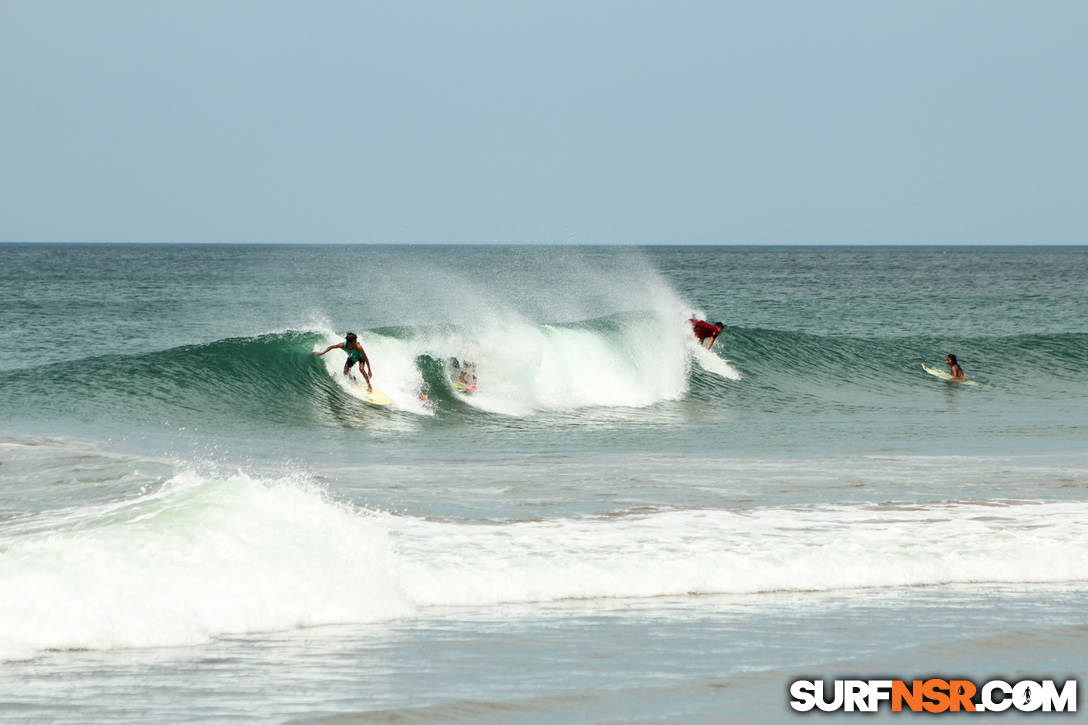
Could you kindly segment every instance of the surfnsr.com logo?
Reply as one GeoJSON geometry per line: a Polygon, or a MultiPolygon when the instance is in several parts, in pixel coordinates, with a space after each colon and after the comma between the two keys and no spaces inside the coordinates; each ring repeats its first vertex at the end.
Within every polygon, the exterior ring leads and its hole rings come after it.
{"type": "Polygon", "coordinates": [[[963,679],[930,678],[925,680],[859,679],[834,680],[831,684],[821,680],[796,680],[790,684],[790,707],[799,712],[821,711],[826,712],[877,712],[886,702],[892,712],[1002,712],[1010,709],[1021,712],[1077,712],[1077,680],[1067,680],[1060,685],[1054,680],[1024,680],[1013,683],[995,679],[979,684],[963,679]]]}

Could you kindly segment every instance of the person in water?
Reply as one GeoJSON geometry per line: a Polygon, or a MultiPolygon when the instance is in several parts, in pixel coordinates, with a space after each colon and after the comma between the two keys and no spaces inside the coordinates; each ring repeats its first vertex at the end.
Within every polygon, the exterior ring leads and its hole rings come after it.
{"type": "Polygon", "coordinates": [[[956,355],[952,354],[948,354],[946,358],[946,362],[949,366],[952,379],[958,381],[966,381],[967,379],[962,367],[958,363],[956,355]]]}
{"type": "Polygon", "coordinates": [[[705,347],[709,350],[718,336],[724,329],[725,325],[721,322],[712,323],[705,321],[692,318],[687,321],[692,325],[694,334],[701,344],[705,342],[705,347]]]}
{"type": "Polygon", "coordinates": [[[368,392],[372,392],[373,390],[370,380],[373,375],[369,359],[354,332],[348,332],[343,343],[331,345],[321,352],[315,352],[314,354],[321,356],[333,349],[343,349],[348,355],[343,371],[344,375],[349,375],[351,367],[357,363],[359,370],[367,384],[368,392]]]}
{"type": "Polygon", "coordinates": [[[475,392],[477,386],[476,365],[472,362],[463,362],[454,357],[450,359],[450,367],[458,372],[457,382],[470,391],[475,392]]]}

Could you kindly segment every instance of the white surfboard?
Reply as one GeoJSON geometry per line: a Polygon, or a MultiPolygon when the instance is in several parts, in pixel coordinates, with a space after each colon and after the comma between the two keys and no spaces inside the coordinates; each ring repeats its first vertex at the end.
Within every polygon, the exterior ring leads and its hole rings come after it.
{"type": "Polygon", "coordinates": [[[952,381],[953,379],[950,373],[934,368],[927,366],[924,362],[921,365],[924,371],[933,376],[948,381],[952,381]]]}
{"type": "Polygon", "coordinates": [[[924,362],[921,365],[925,372],[933,376],[949,382],[961,382],[967,385],[977,385],[977,381],[969,380],[958,381],[949,373],[945,371],[927,366],[924,362]]]}

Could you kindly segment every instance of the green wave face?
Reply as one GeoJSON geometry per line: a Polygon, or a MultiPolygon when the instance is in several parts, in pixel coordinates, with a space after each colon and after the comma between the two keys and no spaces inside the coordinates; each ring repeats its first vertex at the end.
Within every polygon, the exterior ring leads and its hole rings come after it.
{"type": "MultiPolygon", "coordinates": [[[[682,324],[638,312],[561,325],[526,326],[512,333],[463,328],[387,328],[361,333],[376,369],[375,384],[393,397],[398,407],[430,416],[525,418],[543,411],[592,417],[609,408],[631,410],[650,422],[666,407],[715,401],[735,414],[783,406],[812,408],[824,401],[862,400],[868,404],[905,404],[938,382],[923,373],[920,362],[943,370],[945,354],[955,352],[970,378],[1006,397],[1053,399],[1088,381],[1088,333],[965,338],[912,337],[856,338],[729,326],[715,345],[714,354],[727,359],[743,374],[740,380],[728,380],[700,366],[682,324]],[[467,356],[479,366],[479,394],[469,396],[453,388],[448,361],[451,356],[467,356]],[[427,406],[419,405],[418,395],[427,395],[427,406]]],[[[342,425],[361,415],[359,404],[338,380],[339,363],[318,358],[312,351],[331,343],[328,334],[288,331],[148,352],[128,351],[0,373],[0,404],[11,416],[42,419],[59,416],[86,421],[121,419],[137,425],[201,425],[208,428],[243,424],[290,428],[342,425]]]]}
{"type": "Polygon", "coordinates": [[[320,336],[312,333],[287,332],[247,338],[234,338],[152,352],[127,352],[47,365],[41,368],[10,371],[0,374],[0,399],[14,411],[29,413],[43,406],[62,404],[66,416],[91,420],[121,416],[135,422],[168,424],[194,420],[257,419],[302,426],[320,420],[319,398],[342,395],[311,351],[320,336]]]}

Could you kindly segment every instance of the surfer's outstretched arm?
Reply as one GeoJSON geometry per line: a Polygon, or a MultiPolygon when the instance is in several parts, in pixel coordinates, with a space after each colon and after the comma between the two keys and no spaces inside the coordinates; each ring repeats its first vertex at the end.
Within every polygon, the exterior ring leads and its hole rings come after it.
{"type": "Polygon", "coordinates": [[[314,351],[314,354],[322,356],[329,351],[335,348],[341,347],[340,343],[328,346],[325,350],[320,352],[314,351]]]}

